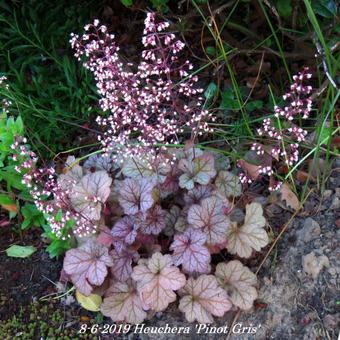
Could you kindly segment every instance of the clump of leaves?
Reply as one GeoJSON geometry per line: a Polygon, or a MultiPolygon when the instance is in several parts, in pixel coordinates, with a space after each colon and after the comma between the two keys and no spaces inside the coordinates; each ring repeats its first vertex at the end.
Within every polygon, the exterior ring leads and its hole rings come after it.
{"type": "Polygon", "coordinates": [[[140,323],[153,313],[165,310],[179,298],[179,307],[189,322],[213,322],[213,316],[221,317],[234,306],[243,309],[250,309],[257,296],[255,274],[238,260],[225,261],[226,251],[241,258],[249,258],[268,244],[269,240],[266,232],[262,206],[258,203],[250,203],[245,208],[237,198],[242,194],[240,180],[234,171],[226,169],[220,170],[219,164],[221,155],[196,149],[192,144],[174,152],[166,151],[152,162],[149,157],[126,160],[120,167],[112,166],[103,168],[101,159],[96,156],[89,159],[83,166],[79,164],[68,174],[69,179],[63,173],[61,180],[68,180],[73,183],[68,188],[69,196],[77,198],[68,200],[69,208],[85,216],[93,233],[80,238],[77,229],[72,230],[80,243],[78,247],[67,251],[64,261],[64,271],[82,296],[82,300],[97,294],[104,296],[100,308],[103,314],[112,318],[114,322],[140,323]],[[236,206],[245,209],[245,222],[238,224],[230,219],[230,215],[236,206]],[[176,160],[164,165],[161,160],[168,158],[176,160]],[[85,166],[90,162],[90,169],[85,166]]]}

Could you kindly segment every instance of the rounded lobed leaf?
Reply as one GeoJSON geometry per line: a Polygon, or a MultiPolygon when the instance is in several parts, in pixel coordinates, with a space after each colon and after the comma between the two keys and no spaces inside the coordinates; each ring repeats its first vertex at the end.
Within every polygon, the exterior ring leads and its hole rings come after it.
{"type": "Polygon", "coordinates": [[[102,204],[106,202],[110,194],[110,188],[112,180],[105,171],[97,171],[99,172],[90,173],[84,176],[79,183],[74,186],[70,194],[70,198],[72,205],[76,211],[80,213],[85,217],[91,220],[100,220],[101,214],[102,204]]]}
{"type": "Polygon", "coordinates": [[[212,155],[207,154],[194,158],[193,160],[189,159],[181,159],[178,166],[180,170],[184,172],[179,178],[179,183],[180,187],[189,190],[193,189],[195,183],[202,184],[200,185],[205,185],[209,184],[210,180],[216,175],[216,171],[214,167],[214,159],[212,155]]]}
{"type": "Polygon", "coordinates": [[[148,177],[137,180],[130,178],[125,179],[119,188],[119,203],[123,208],[125,213],[129,215],[133,215],[139,212],[146,212],[150,208],[151,208],[154,202],[152,194],[152,191],[155,185],[155,181],[153,177],[148,177]]]}
{"type": "Polygon", "coordinates": [[[180,300],[179,308],[185,315],[188,322],[193,322],[196,320],[200,323],[211,323],[214,321],[213,316],[217,316],[221,317],[232,307],[226,291],[219,286],[216,278],[212,275],[200,275],[197,279],[189,278],[184,288],[179,293],[183,296],[180,300]]]}
{"type": "Polygon", "coordinates": [[[114,243],[119,242],[123,244],[131,245],[135,240],[137,235],[138,226],[135,222],[135,219],[131,216],[126,216],[116,222],[111,231],[111,234],[114,238],[114,243]]]}
{"type": "Polygon", "coordinates": [[[243,310],[247,310],[251,308],[255,299],[257,298],[257,291],[255,287],[257,283],[256,275],[252,272],[238,260],[234,260],[227,263],[220,263],[216,266],[216,270],[215,275],[219,284],[229,293],[232,303],[236,306],[243,310]]]}
{"type": "Polygon", "coordinates": [[[246,206],[246,214],[244,224],[240,227],[237,226],[237,223],[232,223],[227,233],[227,241],[228,239],[227,247],[228,251],[232,254],[236,254],[241,257],[247,258],[251,256],[253,250],[259,251],[260,250],[267,245],[269,241],[268,236],[264,228],[265,224],[265,219],[263,215],[263,210],[261,204],[257,203],[252,203],[246,206]]]}
{"type": "Polygon", "coordinates": [[[107,268],[113,265],[112,259],[108,253],[108,248],[99,244],[92,240],[90,240],[79,247],[67,251],[64,259],[63,268],[68,275],[70,275],[72,282],[81,293],[86,296],[90,295],[93,289],[92,285],[99,286],[104,282],[108,272],[107,268]]]}
{"type": "Polygon", "coordinates": [[[100,308],[102,313],[106,316],[111,318],[115,322],[124,322],[128,323],[137,324],[142,323],[145,319],[147,315],[143,308],[143,305],[138,293],[135,288],[131,280],[127,280],[126,282],[117,282],[113,283],[109,289],[109,295],[105,297],[103,302],[100,308]]]}
{"type": "Polygon", "coordinates": [[[212,196],[201,201],[200,205],[192,205],[188,212],[188,222],[193,228],[197,228],[202,230],[207,236],[207,244],[218,244],[222,243],[226,241],[226,235],[230,222],[229,218],[223,213],[223,201],[216,196],[212,196]]]}
{"type": "Polygon", "coordinates": [[[183,270],[190,273],[208,273],[210,270],[210,263],[211,257],[208,248],[204,245],[206,241],[207,237],[204,233],[197,229],[189,228],[181,234],[178,233],[174,236],[174,240],[170,247],[173,252],[172,258],[175,265],[182,265],[183,270]]]}
{"type": "Polygon", "coordinates": [[[242,191],[242,186],[239,177],[228,171],[220,171],[215,181],[215,185],[217,189],[223,196],[227,198],[230,197],[237,197],[241,195],[242,191]]]}
{"type": "Polygon", "coordinates": [[[138,219],[138,227],[140,231],[146,234],[150,234],[157,235],[165,228],[166,224],[166,213],[159,205],[155,205],[145,213],[141,215],[138,219]]]}
{"type": "Polygon", "coordinates": [[[131,277],[132,269],[132,262],[138,260],[139,256],[137,252],[129,249],[121,248],[123,249],[114,249],[109,253],[112,257],[113,264],[111,268],[111,272],[114,278],[119,281],[124,281],[130,278],[131,277]]]}
{"type": "Polygon", "coordinates": [[[83,175],[83,170],[81,166],[77,163],[76,162],[76,158],[73,156],[68,156],[64,166],[63,173],[58,177],[58,182],[63,190],[69,190],[82,179],[83,175]]]}
{"type": "Polygon", "coordinates": [[[176,300],[176,295],[173,291],[180,289],[185,285],[186,279],[184,275],[180,272],[178,268],[174,266],[170,255],[163,255],[159,252],[152,255],[152,257],[148,259],[146,263],[143,261],[138,264],[133,270],[132,277],[137,283],[137,288],[143,302],[146,305],[154,311],[161,311],[167,308],[170,303],[176,300]]]}

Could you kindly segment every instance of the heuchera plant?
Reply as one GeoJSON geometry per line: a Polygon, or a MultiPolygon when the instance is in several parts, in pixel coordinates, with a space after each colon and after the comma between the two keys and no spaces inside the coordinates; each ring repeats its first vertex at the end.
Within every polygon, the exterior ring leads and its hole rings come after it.
{"type": "MultiPolygon", "coordinates": [[[[161,176],[156,166],[148,165],[146,160],[135,157],[125,161],[119,169],[104,171],[96,163],[102,164],[101,157],[95,156],[88,160],[92,168],[77,165],[77,173],[83,175],[77,178],[71,170],[59,177],[59,182],[65,180],[65,176],[73,176],[73,189],[68,188],[70,205],[75,209],[97,222],[98,233],[80,238],[78,247],[67,251],[64,261],[64,271],[80,293],[86,296],[105,290],[101,311],[115,321],[139,323],[155,312],[163,311],[179,297],[179,308],[190,322],[213,322],[213,316],[223,316],[233,305],[243,309],[250,309],[256,296],[256,276],[238,260],[225,263],[222,256],[218,256],[221,262],[216,266],[216,261],[212,263],[210,255],[228,251],[241,257],[248,258],[268,244],[269,240],[265,228],[262,206],[258,202],[247,205],[244,223],[239,225],[229,219],[235,198],[241,194],[241,184],[237,175],[227,170],[221,170],[221,157],[211,152],[203,152],[189,144],[185,148],[177,150],[170,154],[164,152],[161,156],[176,160],[162,169],[161,176]],[[84,208],[83,204],[87,201],[85,192],[80,200],[79,188],[83,188],[85,182],[88,193],[101,182],[100,193],[110,192],[98,200],[90,201],[93,206],[84,208]],[[142,171],[143,167],[149,169],[147,174],[142,171]],[[194,183],[189,185],[188,177],[194,183]]],[[[70,156],[67,164],[74,159],[70,156]]]]}
{"type": "MultiPolygon", "coordinates": [[[[24,182],[29,188],[38,209],[44,213],[54,233],[62,239],[72,238],[78,240],[78,246],[66,252],[63,271],[84,299],[98,293],[104,298],[100,310],[115,322],[139,323],[157,312],[163,311],[179,298],[179,308],[189,322],[211,323],[214,316],[221,317],[234,306],[246,310],[251,308],[257,296],[255,275],[238,260],[250,257],[269,243],[262,206],[258,203],[246,204],[244,221],[240,224],[230,218],[237,197],[242,194],[242,183],[236,172],[230,171],[228,159],[213,152],[205,152],[195,147],[193,141],[197,134],[209,130],[205,119],[210,116],[203,108],[201,93],[194,85],[198,79],[187,74],[192,67],[189,62],[180,63],[177,54],[184,46],[172,34],[164,32],[167,23],[155,23],[154,15],[149,13],[145,22],[142,61],[135,71],[132,64],[124,65],[120,60],[114,38],[97,20],[85,28],[87,33],[80,38],[74,34],[71,41],[79,58],[86,57],[85,66],[94,73],[101,98],[100,106],[110,113],[108,118],[99,118],[98,122],[104,127],[103,154],[89,157],[82,166],[72,155],[68,157],[62,174],[58,175],[53,168],[35,169],[35,155],[31,154],[17,170],[24,173],[24,182]],[[176,144],[185,126],[192,129],[191,139],[184,148],[169,148],[169,144],[176,144]],[[226,252],[239,258],[225,263],[226,252]],[[158,149],[159,142],[167,147],[158,149]]],[[[276,110],[279,115],[295,108],[286,118],[299,114],[307,104],[305,115],[310,109],[309,94],[310,88],[292,87],[301,97],[287,96],[292,99],[289,110],[276,110]]],[[[294,80],[300,83],[307,75],[303,73],[294,80]]],[[[270,132],[267,122],[262,131],[270,132]]]]}

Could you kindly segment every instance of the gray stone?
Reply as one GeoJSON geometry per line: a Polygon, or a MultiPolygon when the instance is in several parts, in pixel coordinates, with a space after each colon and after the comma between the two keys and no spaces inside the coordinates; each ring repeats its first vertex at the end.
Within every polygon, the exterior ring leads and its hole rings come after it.
{"type": "Polygon", "coordinates": [[[324,255],[317,257],[314,252],[312,252],[302,257],[302,266],[305,273],[309,275],[314,279],[316,279],[320,273],[323,268],[329,266],[329,261],[328,257],[324,255]]]}
{"type": "Polygon", "coordinates": [[[335,193],[336,197],[340,197],[340,188],[336,188],[335,193]]]}
{"type": "Polygon", "coordinates": [[[298,233],[299,238],[303,241],[305,242],[309,242],[314,239],[318,238],[320,236],[321,230],[320,225],[313,219],[309,217],[304,221],[303,227],[298,233]]]}
{"type": "Polygon", "coordinates": [[[337,273],[336,269],[334,268],[329,268],[328,271],[330,275],[335,276],[337,273]]]}
{"type": "Polygon", "coordinates": [[[338,313],[334,315],[328,314],[323,318],[323,323],[326,329],[329,330],[333,330],[338,328],[339,326],[339,320],[340,314],[338,313]]]}
{"type": "Polygon", "coordinates": [[[326,199],[330,197],[333,193],[333,191],[331,190],[325,190],[323,193],[323,198],[326,199]]]}
{"type": "Polygon", "coordinates": [[[332,205],[331,203],[330,209],[335,210],[336,210],[340,209],[340,199],[337,197],[335,195],[332,201],[332,205]]]}

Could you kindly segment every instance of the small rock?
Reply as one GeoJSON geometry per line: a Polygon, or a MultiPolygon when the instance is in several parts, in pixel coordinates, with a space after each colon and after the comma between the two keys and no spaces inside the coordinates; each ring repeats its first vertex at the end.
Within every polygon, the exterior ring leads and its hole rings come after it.
{"type": "Polygon", "coordinates": [[[71,295],[67,295],[66,298],[62,299],[62,302],[67,306],[69,306],[75,302],[75,300],[73,296],[71,295]]]}
{"type": "Polygon", "coordinates": [[[327,199],[328,198],[333,194],[333,191],[331,190],[325,190],[323,193],[323,198],[327,199]]]}
{"type": "Polygon", "coordinates": [[[340,314],[338,313],[334,315],[328,314],[323,318],[323,322],[324,326],[327,330],[334,330],[338,328],[340,314]]]}
{"type": "Polygon", "coordinates": [[[337,272],[335,268],[329,268],[328,271],[329,274],[333,276],[334,276],[338,273],[337,272]]]}
{"type": "Polygon", "coordinates": [[[321,233],[321,229],[319,224],[313,219],[309,217],[304,221],[304,225],[302,229],[299,232],[299,238],[306,242],[306,243],[314,239],[318,238],[321,233]]]}
{"type": "Polygon", "coordinates": [[[340,199],[338,197],[334,196],[334,197],[331,204],[330,209],[335,210],[336,210],[340,209],[340,199]]]}
{"type": "Polygon", "coordinates": [[[340,197],[340,188],[336,188],[335,192],[335,196],[338,197],[340,197]]]}
{"type": "Polygon", "coordinates": [[[313,250],[312,252],[302,257],[302,266],[305,273],[313,277],[313,279],[316,279],[323,268],[324,267],[328,267],[329,265],[329,261],[327,256],[323,255],[322,255],[318,257],[317,258],[313,250]]]}

